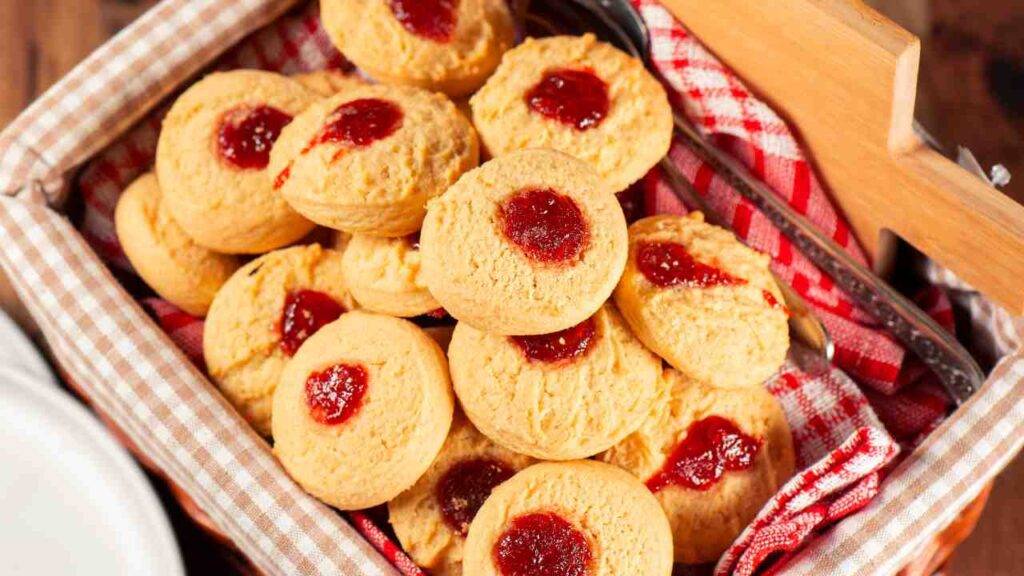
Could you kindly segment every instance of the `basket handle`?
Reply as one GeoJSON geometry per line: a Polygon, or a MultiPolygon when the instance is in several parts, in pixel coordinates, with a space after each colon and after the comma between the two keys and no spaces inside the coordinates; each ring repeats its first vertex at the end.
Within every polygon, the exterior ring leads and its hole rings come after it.
{"type": "Polygon", "coordinates": [[[745,0],[663,0],[665,5],[726,64],[788,121],[810,152],[819,175],[875,262],[876,269],[885,272],[892,261],[897,238],[903,239],[1015,314],[1024,313],[1024,291],[1018,285],[1024,274],[1024,207],[924,145],[913,132],[913,115],[921,41],[858,0],[774,0],[768,3],[745,0]]]}

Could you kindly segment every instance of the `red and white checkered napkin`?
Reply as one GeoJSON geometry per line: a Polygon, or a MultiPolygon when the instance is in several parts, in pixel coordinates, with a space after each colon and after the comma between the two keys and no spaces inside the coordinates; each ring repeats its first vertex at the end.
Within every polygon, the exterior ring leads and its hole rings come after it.
{"type": "MultiPolygon", "coordinates": [[[[836,367],[811,375],[797,368],[802,350],[796,347],[783,371],[767,385],[785,409],[793,431],[801,472],[784,487],[723,557],[717,573],[751,574],[766,562],[800,546],[814,531],[863,507],[878,492],[881,470],[900,450],[882,422],[902,440],[914,440],[941,420],[949,408],[941,391],[928,382],[900,388],[920,378],[921,371],[902,371],[904,352],[779,233],[753,206],[741,198],[684,146],[674,145],[670,157],[711,205],[748,244],[771,255],[776,272],[802,294],[824,320],[837,343],[839,368],[875,389],[867,398],[847,375],[836,367]],[[881,423],[871,407],[872,403],[883,418],[881,423]]],[[[669,88],[694,122],[747,164],[795,208],[809,218],[861,262],[865,257],[821,188],[787,127],[653,0],[634,0],[651,28],[654,60],[669,88]]],[[[113,231],[111,217],[118,195],[131,180],[151,165],[161,117],[167,108],[160,108],[86,166],[78,182],[86,204],[81,230],[97,251],[119,270],[130,271],[113,231]]],[[[315,7],[283,18],[249,37],[219,61],[219,68],[254,67],[286,73],[346,65],[324,36],[315,7]]],[[[202,366],[200,321],[155,298],[144,301],[162,326],[197,365],[202,366]]],[[[358,513],[348,516],[357,529],[406,575],[421,573],[368,515],[358,513]]],[[[649,213],[685,211],[655,170],[643,181],[644,209],[649,213]]],[[[939,291],[929,292],[933,309],[948,316],[948,302],[939,291]]]]}

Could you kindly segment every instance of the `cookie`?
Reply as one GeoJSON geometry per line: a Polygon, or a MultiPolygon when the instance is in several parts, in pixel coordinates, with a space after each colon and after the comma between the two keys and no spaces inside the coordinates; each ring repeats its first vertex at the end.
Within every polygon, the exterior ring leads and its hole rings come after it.
{"type": "Polygon", "coordinates": [[[506,337],[484,333],[462,322],[457,324],[448,352],[452,378],[456,394],[470,419],[485,435],[507,448],[545,460],[568,460],[588,457],[607,449],[639,427],[657,396],[657,382],[662,362],[633,336],[613,306],[608,304],[590,318],[569,329],[546,335],[506,337]]]}
{"type": "Polygon", "coordinates": [[[456,414],[451,430],[440,453],[423,476],[411,488],[388,503],[389,519],[403,548],[419,566],[428,569],[433,576],[459,576],[463,574],[462,559],[464,540],[473,517],[494,488],[534,461],[529,457],[509,451],[493,443],[481,434],[460,414],[456,414]]]}
{"type": "Polygon", "coordinates": [[[672,541],[668,522],[656,499],[632,476],[613,466],[593,461],[576,461],[561,463],[542,463],[529,467],[494,489],[472,522],[464,550],[464,573],[476,576],[572,575],[579,576],[669,576],[672,571],[672,541]]]}
{"type": "Polygon", "coordinates": [[[452,421],[454,405],[445,356],[433,340],[409,321],[358,311],[343,315],[308,338],[287,365],[273,397],[273,421],[274,452],[293,479],[315,497],[342,510],[362,509],[385,503],[413,485],[424,474],[441,449],[452,421]]]}
{"type": "Polygon", "coordinates": [[[477,165],[479,150],[476,134],[469,123],[444,96],[409,87],[366,85],[352,88],[312,105],[284,129],[271,154],[270,171],[273,176],[273,187],[295,210],[319,224],[346,232],[392,237],[404,236],[420,229],[427,200],[442,193],[464,172],[477,165]]]}
{"type": "Polygon", "coordinates": [[[161,297],[192,315],[204,317],[215,295],[222,285],[240,265],[238,258],[213,252],[195,244],[170,216],[162,203],[160,189],[155,174],[147,173],[133,182],[119,198],[114,218],[117,237],[127,258],[141,278],[161,297]]]}
{"type": "Polygon", "coordinates": [[[641,428],[601,456],[602,460],[620,466],[643,480],[667,513],[674,537],[675,561],[687,564],[715,562],[764,505],[794,473],[794,451],[789,427],[781,407],[772,395],[762,388],[724,389],[696,382],[668,368],[662,376],[663,401],[655,403],[652,412],[641,428]]]}
{"type": "Polygon", "coordinates": [[[270,432],[271,398],[286,363],[306,339],[320,328],[356,306],[345,286],[341,253],[312,244],[274,251],[252,261],[241,268],[225,283],[211,305],[204,328],[203,347],[209,375],[221,391],[247,421],[260,433],[266,435],[270,432]]]}
{"type": "Polygon", "coordinates": [[[628,243],[624,215],[616,199],[588,165],[565,154],[548,150],[526,150],[497,158],[460,178],[445,194],[430,202],[420,238],[423,275],[430,293],[455,318],[485,332],[506,335],[534,335],[554,332],[574,326],[594,314],[608,298],[624,267],[628,243]]]}
{"type": "Polygon", "coordinates": [[[361,307],[367,310],[402,317],[413,317],[436,310],[440,306],[427,289],[421,276],[419,242],[418,235],[395,238],[382,238],[355,234],[347,244],[343,259],[348,289],[361,307]]]}
{"type": "Polygon", "coordinates": [[[321,17],[328,35],[341,52],[361,69],[377,80],[385,83],[415,86],[456,96],[464,95],[474,92],[496,68],[502,55],[513,45],[515,34],[513,21],[506,0],[322,0],[321,17]]]}
{"type": "Polygon", "coordinates": [[[338,69],[326,69],[296,74],[291,78],[322,97],[328,97],[355,87],[365,86],[367,82],[355,74],[348,74],[338,69]]]}
{"type": "Polygon", "coordinates": [[[313,224],[293,210],[273,189],[272,179],[266,169],[270,152],[284,127],[318,97],[294,80],[273,73],[253,70],[236,70],[208,75],[185,91],[175,102],[163,121],[156,156],[156,170],[164,196],[164,203],[172,216],[197,244],[219,252],[258,254],[295,242],[313,229],[313,224]]]}
{"type": "Polygon", "coordinates": [[[701,214],[695,213],[687,217],[663,215],[644,218],[634,223],[629,230],[629,261],[614,296],[619,309],[641,341],[681,372],[694,379],[721,386],[758,386],[782,366],[789,344],[787,317],[782,295],[769,269],[770,258],[741,244],[730,231],[705,223],[701,214]]]}
{"type": "Polygon", "coordinates": [[[588,34],[583,36],[561,36],[538,39],[530,38],[506,54],[497,70],[471,100],[473,118],[486,152],[495,157],[523,148],[549,148],[565,152],[590,164],[613,192],[619,192],[638,180],[668,152],[673,130],[672,112],[664,88],[645,68],[642,62],[588,34]]]}

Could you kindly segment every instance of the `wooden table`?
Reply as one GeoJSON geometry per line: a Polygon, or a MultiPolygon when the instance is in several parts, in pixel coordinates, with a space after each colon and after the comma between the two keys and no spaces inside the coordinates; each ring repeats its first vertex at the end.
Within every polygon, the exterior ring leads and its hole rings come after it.
{"type": "MultiPolygon", "coordinates": [[[[1024,3],[1019,0],[979,0],[973,3],[954,0],[869,0],[924,39],[918,116],[943,142],[964,144],[973,149],[985,166],[1000,161],[1019,176],[1006,192],[1024,202],[1024,3]]],[[[32,100],[98,45],[153,4],[156,0],[0,0],[0,76],[4,81],[0,91],[0,128],[32,100]]],[[[997,480],[990,501],[974,534],[958,549],[949,572],[964,575],[1016,574],[1024,563],[1024,545],[1020,545],[1020,534],[1024,533],[1024,459],[1019,459],[997,480]]],[[[172,508],[172,518],[191,573],[231,573],[231,568],[211,553],[212,545],[172,508]]],[[[26,326],[31,325],[6,283],[0,280],[0,304],[26,326]]]]}

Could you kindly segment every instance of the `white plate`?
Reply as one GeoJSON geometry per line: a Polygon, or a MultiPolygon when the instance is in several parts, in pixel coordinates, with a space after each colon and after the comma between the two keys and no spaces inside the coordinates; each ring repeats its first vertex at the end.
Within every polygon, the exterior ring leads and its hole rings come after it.
{"type": "Polygon", "coordinates": [[[179,550],[166,515],[149,482],[133,460],[88,411],[54,384],[51,374],[34,369],[44,365],[38,358],[26,363],[24,354],[37,354],[31,347],[27,351],[20,333],[12,334],[6,317],[0,320],[0,550],[3,574],[27,576],[69,574],[183,576],[184,572],[179,550]]]}

